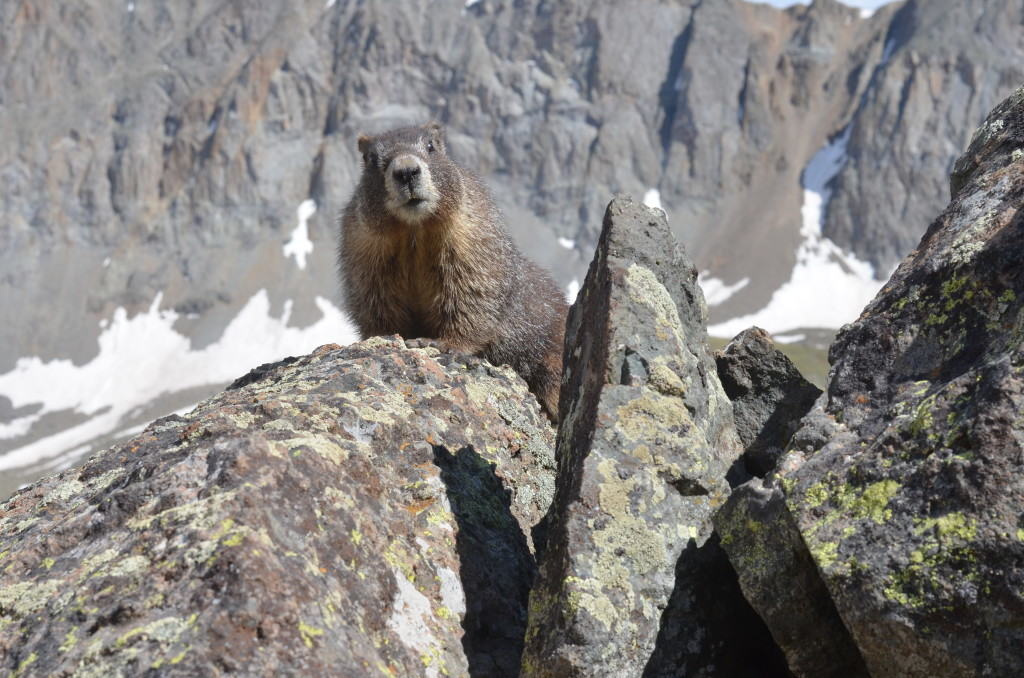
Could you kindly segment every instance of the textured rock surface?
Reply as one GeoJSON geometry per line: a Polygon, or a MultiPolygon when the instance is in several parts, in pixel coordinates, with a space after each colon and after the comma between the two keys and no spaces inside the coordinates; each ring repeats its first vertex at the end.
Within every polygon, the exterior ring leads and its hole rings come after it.
{"type": "Polygon", "coordinates": [[[39,482],[0,506],[0,673],[19,676],[218,675],[517,675],[526,617],[526,596],[535,570],[530,533],[547,506],[554,489],[553,431],[525,386],[511,371],[429,349],[410,349],[393,339],[375,339],[343,349],[325,347],[310,356],[263,367],[187,415],[159,419],[133,440],[94,457],[83,467],[39,482]]]}
{"type": "Polygon", "coordinates": [[[803,416],[809,411],[822,391],[805,379],[789,358],[777,349],[767,333],[755,327],[741,333],[716,355],[717,372],[726,394],[732,402],[737,433],[745,448],[742,459],[745,473],[762,477],[773,470],[803,416]]]}
{"type": "Polygon", "coordinates": [[[1024,670],[1024,479],[1019,472],[1024,453],[1024,133],[1024,87],[993,111],[957,164],[952,179],[953,201],[860,319],[842,331],[830,352],[833,370],[827,397],[809,414],[793,441],[794,457],[787,462],[782,481],[787,504],[845,624],[851,632],[873,677],[1011,676],[1024,670]]]}
{"type": "Polygon", "coordinates": [[[969,143],[971,132],[1003,98],[1024,82],[1024,4],[1021,0],[970,2],[950,0],[910,0],[893,6],[885,27],[882,53],[875,65],[866,62],[859,74],[870,79],[851,119],[847,163],[833,182],[833,193],[822,231],[887,273],[919,241],[923,225],[930,223],[949,201],[945,178],[956,158],[969,143]]]}
{"type": "MultiPolygon", "coordinates": [[[[567,325],[566,361],[557,452],[559,463],[556,498],[549,515],[549,533],[538,582],[531,594],[529,626],[523,668],[525,676],[641,675],[654,649],[662,615],[674,587],[692,584],[675,580],[677,560],[688,544],[703,545],[711,531],[710,515],[729,493],[724,474],[741,451],[732,422],[732,409],[717,379],[705,332],[706,310],[694,268],[668,230],[663,214],[627,200],[614,200],[607,209],[598,250],[567,325]]],[[[701,646],[699,631],[686,636],[694,646],[701,646]]]]}
{"type": "Polygon", "coordinates": [[[868,674],[857,649],[841,620],[814,563],[786,507],[783,494],[778,487],[757,478],[735,489],[714,520],[723,547],[735,567],[743,593],[771,629],[772,636],[784,652],[789,670],[798,678],[867,678],[868,674]]]}

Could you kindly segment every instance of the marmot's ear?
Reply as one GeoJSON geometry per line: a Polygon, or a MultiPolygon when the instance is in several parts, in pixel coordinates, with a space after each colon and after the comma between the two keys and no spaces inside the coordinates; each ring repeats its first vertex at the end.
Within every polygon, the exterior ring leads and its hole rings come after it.
{"type": "Polygon", "coordinates": [[[357,143],[358,149],[361,154],[365,155],[369,151],[370,147],[373,143],[373,138],[366,135],[359,135],[357,143]]]}
{"type": "Polygon", "coordinates": [[[444,126],[439,122],[435,120],[432,120],[425,125],[425,127],[428,131],[435,142],[437,144],[446,149],[446,138],[444,126]]]}

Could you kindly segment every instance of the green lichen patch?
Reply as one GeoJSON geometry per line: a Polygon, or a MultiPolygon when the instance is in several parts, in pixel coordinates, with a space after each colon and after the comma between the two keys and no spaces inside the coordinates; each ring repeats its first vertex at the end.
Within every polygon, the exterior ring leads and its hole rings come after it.
{"type": "Polygon", "coordinates": [[[959,512],[953,512],[937,518],[920,519],[915,522],[915,533],[919,535],[931,533],[939,543],[953,543],[973,540],[977,532],[977,521],[959,512]]]}
{"type": "Polygon", "coordinates": [[[878,524],[882,524],[892,518],[892,511],[889,504],[900,488],[900,484],[893,480],[883,480],[868,486],[860,495],[852,501],[850,506],[853,516],[859,519],[869,519],[878,524]]]}
{"type": "Polygon", "coordinates": [[[0,587],[0,610],[6,611],[6,615],[13,613],[16,618],[24,618],[41,611],[61,588],[63,583],[59,580],[45,580],[41,581],[34,581],[20,582],[0,587]]]}
{"type": "Polygon", "coordinates": [[[838,558],[838,543],[829,541],[819,542],[811,539],[809,545],[811,554],[820,569],[824,570],[829,568],[835,563],[838,558]]]}
{"type": "Polygon", "coordinates": [[[27,669],[38,660],[38,655],[34,652],[32,652],[23,660],[19,664],[15,670],[11,675],[11,678],[18,678],[23,675],[26,670],[27,669]]]}

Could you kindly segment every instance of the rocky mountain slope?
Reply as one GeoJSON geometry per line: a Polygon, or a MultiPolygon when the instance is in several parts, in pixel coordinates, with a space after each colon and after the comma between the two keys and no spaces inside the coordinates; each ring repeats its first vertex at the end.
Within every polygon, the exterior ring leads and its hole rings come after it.
{"type": "Polygon", "coordinates": [[[600,211],[617,192],[659,201],[705,277],[713,324],[723,337],[756,322],[775,332],[803,325],[837,326],[852,318],[944,203],[942,178],[982,115],[1024,78],[1024,0],[909,0],[887,6],[868,18],[832,0],[781,10],[734,0],[620,3],[487,0],[398,3],[382,0],[223,3],[206,0],[115,3],[48,0],[0,6],[0,433],[0,470],[34,473],[62,464],[158,414],[191,405],[250,365],[355,337],[336,306],[335,219],[358,173],[355,134],[432,116],[448,124],[454,155],[489,179],[523,249],[549,267],[566,287],[581,279],[597,238],[600,211]]]}
{"type": "Polygon", "coordinates": [[[0,505],[0,668],[14,676],[232,673],[288,675],[319,673],[476,676],[923,677],[1012,676],[1024,671],[1024,520],[1019,466],[1024,445],[1024,86],[993,111],[953,170],[950,203],[879,295],[834,343],[829,387],[818,399],[759,329],[744,333],[714,359],[706,343],[707,308],[691,261],[673,240],[662,213],[625,200],[609,205],[594,261],[570,317],[558,437],[523,384],[510,370],[384,337],[261,366],[189,414],[156,420],[139,435],[92,458],[83,467],[41,480],[0,505]]]}

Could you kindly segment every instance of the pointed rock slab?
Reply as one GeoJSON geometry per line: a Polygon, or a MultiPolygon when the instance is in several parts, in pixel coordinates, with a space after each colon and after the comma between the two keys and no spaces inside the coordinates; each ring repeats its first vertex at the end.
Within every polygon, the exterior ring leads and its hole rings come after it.
{"type": "Polygon", "coordinates": [[[873,678],[931,678],[1024,675],[1024,369],[1024,87],[993,111],[955,167],[951,185],[954,200],[860,318],[841,332],[831,350],[832,373],[827,402],[818,402],[794,438],[793,447],[807,455],[806,462],[782,474],[787,504],[845,624],[851,632],[873,678]]]}
{"type": "Polygon", "coordinates": [[[209,676],[516,676],[519,668],[528,592],[535,572],[528,534],[546,509],[554,490],[554,433],[525,384],[511,370],[433,349],[409,349],[395,338],[378,338],[262,367],[185,416],[161,418],[136,437],[97,455],[82,467],[39,481],[0,506],[0,676],[209,676]]]}
{"type": "Polygon", "coordinates": [[[696,280],[696,271],[669,231],[663,213],[626,200],[614,200],[608,207],[596,255],[568,322],[562,412],[557,451],[559,463],[555,501],[549,514],[549,534],[539,580],[532,592],[523,671],[526,676],[641,676],[655,646],[662,614],[675,584],[677,558],[688,544],[702,545],[711,532],[710,516],[729,491],[724,475],[741,450],[732,421],[732,408],[719,383],[706,338],[706,306],[696,280]]]}

